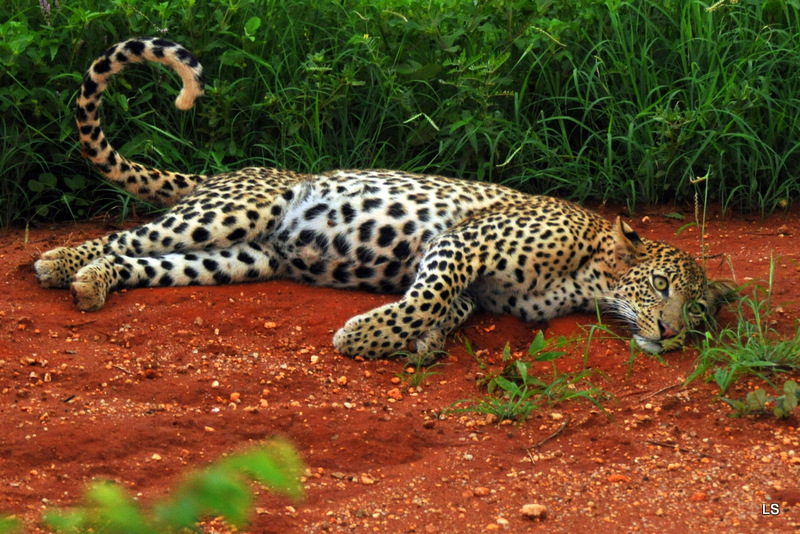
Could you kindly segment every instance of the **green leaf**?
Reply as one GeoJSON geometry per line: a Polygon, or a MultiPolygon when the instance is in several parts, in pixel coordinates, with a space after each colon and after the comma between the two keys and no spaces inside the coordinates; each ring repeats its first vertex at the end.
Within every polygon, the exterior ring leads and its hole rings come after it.
{"type": "Polygon", "coordinates": [[[33,192],[37,192],[36,193],[44,191],[45,187],[41,182],[33,179],[29,179],[31,180],[28,180],[28,189],[33,192]]]}
{"type": "Polygon", "coordinates": [[[519,386],[515,383],[501,376],[497,376],[494,380],[495,385],[510,394],[518,394],[520,390],[519,386]]]}
{"type": "Polygon", "coordinates": [[[222,65],[242,67],[244,65],[244,61],[247,56],[243,51],[239,50],[227,50],[220,56],[219,60],[222,65]]]}
{"type": "Polygon", "coordinates": [[[754,391],[748,393],[746,397],[746,402],[749,412],[760,411],[764,411],[767,400],[767,396],[764,390],[759,388],[754,391]]]}
{"type": "Polygon", "coordinates": [[[64,181],[68,188],[73,192],[78,191],[86,187],[86,177],[79,175],[70,176],[64,177],[64,181]]]}
{"type": "Polygon", "coordinates": [[[535,337],[530,346],[528,350],[528,354],[532,356],[538,353],[542,350],[547,346],[547,341],[545,340],[543,332],[540,330],[535,337]]]}
{"type": "Polygon", "coordinates": [[[268,448],[256,449],[230,458],[225,464],[229,468],[246,473],[262,484],[273,490],[287,495],[294,498],[302,497],[302,488],[299,482],[304,470],[303,463],[293,446],[284,440],[272,440],[268,448]]]}
{"type": "Polygon", "coordinates": [[[714,373],[713,377],[716,383],[724,393],[727,389],[732,372],[725,368],[718,368],[714,373]]]}
{"type": "Polygon", "coordinates": [[[45,515],[45,521],[53,528],[60,531],[89,531],[93,530],[113,533],[152,534],[156,532],[148,524],[137,507],[124,492],[121,488],[112,483],[103,481],[92,484],[86,492],[86,505],[85,509],[68,512],[56,512],[45,515]]]}
{"type": "Polygon", "coordinates": [[[46,511],[43,516],[43,522],[57,532],[82,532],[87,530],[86,525],[87,527],[89,512],[83,509],[69,510],[55,510],[51,509],[46,511]]]}
{"type": "Polygon", "coordinates": [[[45,173],[41,173],[38,178],[38,181],[42,184],[47,188],[55,188],[57,184],[58,180],[56,176],[51,173],[47,172],[45,173]]]}
{"type": "Polygon", "coordinates": [[[300,458],[289,443],[281,440],[273,440],[262,446],[233,456],[189,477],[172,500],[154,507],[153,522],[148,521],[139,508],[117,485],[105,482],[94,484],[87,490],[84,507],[66,511],[50,510],[45,516],[45,522],[53,529],[60,532],[103,532],[107,534],[152,534],[190,528],[205,516],[224,516],[233,526],[244,527],[253,500],[246,478],[255,479],[273,490],[295,497],[301,496],[300,476],[304,468],[300,458]]]}
{"type": "Polygon", "coordinates": [[[255,35],[257,31],[260,27],[262,23],[261,19],[257,16],[253,16],[246,22],[244,28],[245,34],[251,41],[255,41],[255,35]]]}
{"type": "Polygon", "coordinates": [[[676,232],[676,237],[680,235],[683,231],[691,227],[698,226],[698,222],[691,222],[681,226],[676,232]]]}
{"type": "Polygon", "coordinates": [[[507,342],[504,347],[502,353],[502,361],[506,362],[510,360],[512,356],[509,342],[507,342]]]}
{"type": "Polygon", "coordinates": [[[537,355],[535,358],[536,361],[543,362],[551,361],[562,357],[565,353],[561,351],[548,351],[537,355]]]}
{"type": "Polygon", "coordinates": [[[728,404],[738,413],[734,414],[737,416],[745,415],[747,412],[747,405],[743,401],[736,399],[724,398],[723,396],[722,400],[728,404]]]}
{"type": "Polygon", "coordinates": [[[517,371],[521,380],[522,384],[527,384],[528,380],[528,364],[518,359],[515,363],[517,371]]]}
{"type": "Polygon", "coordinates": [[[681,220],[685,219],[685,216],[683,214],[676,212],[669,212],[663,216],[670,219],[681,220]]]}

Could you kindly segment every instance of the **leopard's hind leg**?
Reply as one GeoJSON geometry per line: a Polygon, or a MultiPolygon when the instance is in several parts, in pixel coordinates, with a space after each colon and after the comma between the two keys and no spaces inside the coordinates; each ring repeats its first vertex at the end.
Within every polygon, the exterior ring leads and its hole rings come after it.
{"type": "Polygon", "coordinates": [[[109,292],[125,288],[201,285],[211,285],[264,280],[280,276],[282,265],[270,248],[254,243],[239,243],[222,250],[202,250],[186,253],[173,253],[155,257],[133,257],[116,254],[104,255],[78,270],[70,287],[76,307],[83,311],[94,311],[102,308],[109,292]]]}
{"type": "Polygon", "coordinates": [[[233,173],[216,176],[208,180],[192,194],[185,197],[172,209],[154,220],[134,229],[115,233],[84,243],[76,247],[61,247],[45,252],[33,266],[41,286],[49,288],[68,288],[79,270],[100,258],[111,255],[127,257],[157,257],[176,252],[187,252],[205,250],[224,250],[236,244],[263,241],[282,218],[290,201],[294,198],[294,185],[303,179],[302,175],[265,168],[248,168],[233,173]]]}
{"type": "Polygon", "coordinates": [[[223,249],[243,239],[252,238],[260,232],[229,231],[221,235],[213,235],[211,224],[202,220],[200,225],[194,218],[178,212],[171,212],[135,229],[115,233],[85,242],[75,247],[59,247],[43,253],[34,265],[35,272],[41,286],[47,288],[64,288],[69,287],[77,273],[84,267],[105,256],[116,255],[127,257],[154,257],[175,252],[199,250],[206,248],[223,249]]]}

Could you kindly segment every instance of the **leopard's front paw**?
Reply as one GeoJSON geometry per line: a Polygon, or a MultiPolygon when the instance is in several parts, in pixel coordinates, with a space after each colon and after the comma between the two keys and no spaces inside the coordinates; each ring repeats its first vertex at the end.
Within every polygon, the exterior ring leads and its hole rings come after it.
{"type": "Polygon", "coordinates": [[[436,358],[437,354],[443,352],[447,337],[447,333],[441,328],[433,328],[422,333],[414,340],[409,345],[410,350],[415,353],[424,361],[431,361],[436,358]]]}
{"type": "Polygon", "coordinates": [[[47,288],[65,288],[69,286],[73,276],[80,266],[70,253],[71,248],[61,247],[46,252],[41,255],[40,259],[35,262],[34,267],[37,279],[42,287],[47,288]]]}
{"type": "Polygon", "coordinates": [[[424,358],[432,357],[444,349],[447,331],[435,325],[427,325],[424,319],[407,314],[407,306],[402,302],[388,304],[352,318],[335,334],[333,342],[338,351],[343,355],[351,357],[359,356],[371,359],[389,356],[400,351],[407,351],[415,353],[424,358]]]}
{"type": "Polygon", "coordinates": [[[85,311],[96,311],[100,309],[104,306],[110,285],[110,263],[102,259],[96,261],[80,270],[76,275],[70,287],[74,303],[78,310],[85,311]]]}
{"type": "Polygon", "coordinates": [[[339,352],[344,356],[353,357],[359,356],[370,359],[378,358],[390,355],[405,348],[407,333],[392,324],[391,313],[391,304],[350,319],[334,336],[333,343],[339,352]]]}

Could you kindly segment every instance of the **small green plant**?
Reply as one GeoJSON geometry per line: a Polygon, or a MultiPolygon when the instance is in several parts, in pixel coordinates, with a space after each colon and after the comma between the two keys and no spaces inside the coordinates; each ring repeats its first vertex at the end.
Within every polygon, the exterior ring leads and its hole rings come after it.
{"type": "Polygon", "coordinates": [[[402,356],[405,360],[404,370],[394,374],[407,386],[413,388],[419,388],[425,380],[435,375],[440,374],[438,371],[432,371],[432,369],[441,365],[442,362],[430,363],[433,359],[440,355],[447,354],[439,351],[423,357],[413,353],[404,352],[396,353],[396,355],[402,356]]]}
{"type": "MultiPolygon", "coordinates": [[[[480,386],[485,386],[490,394],[494,392],[499,385],[497,379],[510,379],[516,381],[522,381],[522,375],[519,370],[518,362],[528,363],[521,360],[514,360],[508,343],[505,344],[502,355],[503,368],[498,372],[491,373],[486,377],[478,381],[480,386]]],[[[557,340],[555,344],[555,350],[548,350],[550,343],[545,339],[542,331],[539,331],[532,342],[528,349],[528,357],[535,362],[552,362],[566,354],[560,349],[567,343],[566,339],[562,337],[557,340]]],[[[554,373],[556,372],[555,365],[553,364],[554,373]]]]}
{"type": "Polygon", "coordinates": [[[777,311],[772,302],[775,262],[773,258],[770,263],[768,283],[766,287],[756,284],[752,286],[752,296],[746,296],[739,299],[736,309],[736,321],[733,326],[722,329],[715,335],[711,332],[706,332],[699,348],[700,352],[697,368],[686,380],[686,384],[704,375],[708,381],[713,379],[720,388],[722,395],[740,377],[745,374],[754,375],[772,385],[771,378],[775,373],[800,370],[800,324],[792,337],[784,336],[773,327],[773,318],[777,311]]]}
{"type": "Polygon", "coordinates": [[[722,399],[730,405],[736,412],[732,416],[739,417],[749,415],[763,415],[768,413],[768,405],[773,404],[772,413],[776,418],[786,418],[790,416],[798,406],[798,401],[800,386],[795,382],[791,380],[784,382],[782,390],[784,395],[776,396],[768,396],[765,390],[759,388],[748,393],[744,400],[725,398],[722,399]]]}
{"type": "MultiPolygon", "coordinates": [[[[458,337],[464,344],[466,352],[473,357],[481,370],[487,370],[487,365],[485,361],[477,355],[471,344],[471,343],[467,337],[459,334],[458,337]]],[[[504,352],[505,355],[505,349],[504,352]]]]}
{"type": "MultiPolygon", "coordinates": [[[[589,370],[573,373],[562,373],[557,370],[554,361],[566,354],[559,350],[552,350],[540,331],[531,344],[526,358],[514,359],[511,353],[509,345],[505,346],[502,357],[504,365],[500,371],[492,373],[479,381],[479,385],[486,388],[487,394],[484,398],[457,401],[449,411],[458,413],[473,412],[496,415],[500,420],[515,420],[524,421],[530,413],[544,404],[551,405],[560,402],[577,399],[586,399],[605,411],[601,403],[606,394],[587,379],[594,372],[589,370]],[[550,382],[539,379],[531,373],[534,363],[552,362],[553,378],[550,382]]],[[[562,337],[556,344],[557,349],[563,346],[566,342],[562,337]]]]}
{"type": "MultiPolygon", "coordinates": [[[[149,514],[145,514],[137,503],[125,494],[119,486],[109,482],[97,482],[90,485],[85,494],[83,505],[69,510],[54,510],[46,513],[44,519],[49,528],[57,532],[95,532],[127,534],[157,534],[193,529],[196,522],[207,516],[223,516],[234,527],[241,528],[246,524],[252,501],[249,486],[249,481],[255,481],[274,491],[295,498],[303,496],[299,479],[305,467],[294,449],[288,442],[276,439],[265,444],[231,456],[212,465],[206,469],[190,475],[171,500],[156,504],[149,514]]],[[[19,525],[11,520],[1,519],[0,532],[13,532],[19,525]]]]}

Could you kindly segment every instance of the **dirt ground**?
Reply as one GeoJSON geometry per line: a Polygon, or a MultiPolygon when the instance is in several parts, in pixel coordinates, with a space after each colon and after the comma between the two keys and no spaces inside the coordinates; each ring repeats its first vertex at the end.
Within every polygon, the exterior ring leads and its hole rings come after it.
{"type": "MultiPolygon", "coordinates": [[[[631,364],[630,345],[617,339],[593,339],[587,366],[598,371],[592,382],[616,397],[604,404],[611,418],[585,400],[543,407],[523,423],[498,424],[474,413],[441,414],[456,401],[484,396],[475,381],[485,372],[456,336],[448,344],[449,354],[417,390],[398,380],[402,361],[356,361],[339,356],[331,346],[332,333],[350,317],[397,297],[309,287],[284,281],[232,286],[132,290],[112,295],[100,313],[76,312],[68,291],[40,289],[31,265],[41,251],[95,237],[112,230],[106,222],[97,222],[5,231],[0,234],[0,513],[13,514],[36,532],[43,510],[75,504],[87,482],[98,478],[115,480],[147,506],[169,493],[187,471],[276,434],[294,442],[308,466],[304,500],[295,502],[258,489],[250,533],[337,532],[448,533],[496,531],[507,532],[780,532],[800,529],[800,432],[797,418],[731,418],[728,405],[715,399],[720,389],[700,380],[681,387],[697,362],[695,349],[670,353],[661,359],[639,354],[631,364]],[[520,511],[525,504],[541,504],[548,510],[544,519],[527,519],[520,511]]],[[[800,310],[799,219],[797,215],[712,217],[705,232],[712,256],[710,275],[743,281],[766,278],[771,256],[776,258],[774,303],[782,307],[777,326],[791,333],[800,310]]],[[[557,365],[561,371],[581,370],[591,315],[572,316],[537,325],[502,316],[478,314],[460,332],[493,370],[507,341],[513,352],[524,352],[541,327],[549,339],[564,335],[577,338],[557,365]]],[[[666,240],[699,255],[699,229],[677,230],[694,216],[688,207],[685,222],[664,217],[672,208],[646,208],[628,221],[645,237],[666,240]]],[[[739,398],[762,384],[744,378],[728,395],[739,398]]],[[[206,532],[227,532],[220,520],[210,520],[199,527],[206,532]]],[[[617,210],[600,207],[604,216],[615,217],[617,210]]]]}

